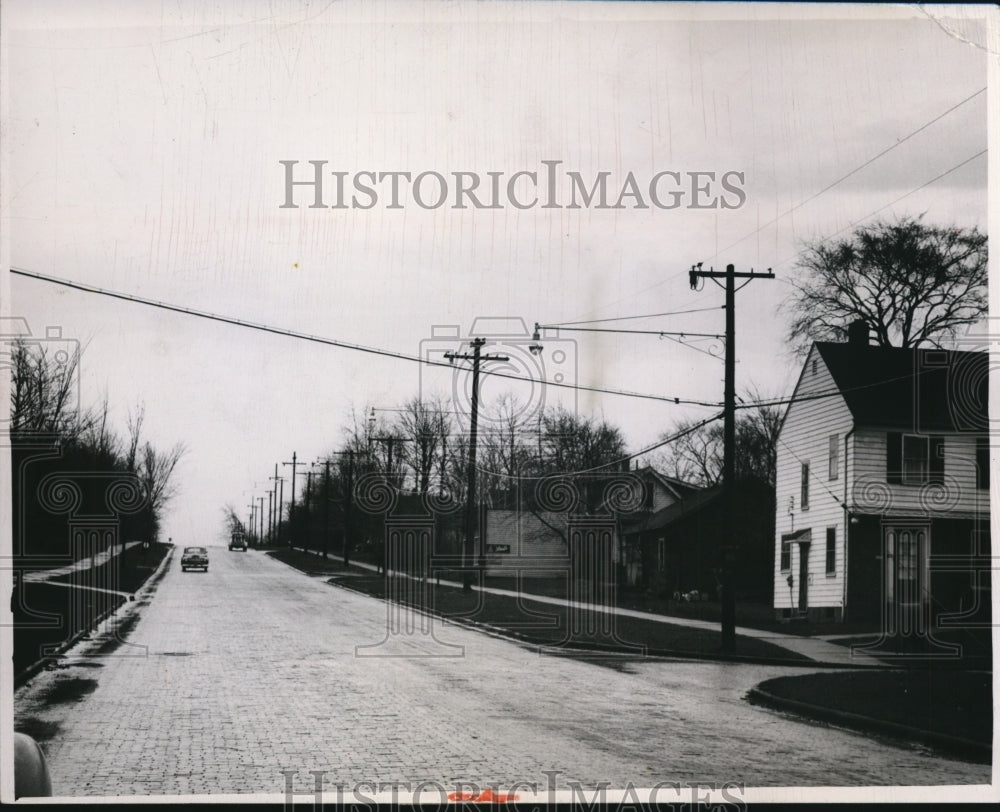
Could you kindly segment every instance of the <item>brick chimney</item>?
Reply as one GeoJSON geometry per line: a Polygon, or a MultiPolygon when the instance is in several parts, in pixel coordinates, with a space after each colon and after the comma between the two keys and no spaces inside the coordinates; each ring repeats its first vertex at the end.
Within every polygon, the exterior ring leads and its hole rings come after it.
{"type": "Polygon", "coordinates": [[[848,327],[848,344],[853,347],[867,347],[870,342],[870,332],[866,321],[860,319],[851,323],[848,327]]]}

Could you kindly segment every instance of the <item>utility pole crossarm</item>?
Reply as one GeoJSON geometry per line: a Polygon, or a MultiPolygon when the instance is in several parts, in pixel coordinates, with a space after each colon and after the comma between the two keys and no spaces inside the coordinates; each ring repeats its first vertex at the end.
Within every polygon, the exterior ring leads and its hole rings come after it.
{"type": "Polygon", "coordinates": [[[751,269],[749,272],[736,272],[733,266],[727,266],[727,271],[702,270],[701,263],[693,266],[689,272],[689,277],[691,288],[694,289],[698,278],[713,278],[726,279],[729,273],[729,269],[732,268],[732,276],[735,278],[744,278],[748,279],[761,278],[772,279],[777,278],[770,267],[767,272],[757,272],[751,269]]]}

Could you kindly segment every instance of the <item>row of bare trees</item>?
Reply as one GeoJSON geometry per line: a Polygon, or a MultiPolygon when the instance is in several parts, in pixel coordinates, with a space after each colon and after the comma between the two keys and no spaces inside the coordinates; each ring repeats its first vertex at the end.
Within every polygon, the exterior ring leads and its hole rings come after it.
{"type": "MultiPolygon", "coordinates": [[[[451,402],[440,396],[421,399],[417,396],[394,408],[351,412],[339,447],[307,468],[305,482],[300,485],[293,517],[288,504],[271,542],[305,547],[326,553],[341,552],[352,539],[378,546],[383,530],[377,509],[379,496],[363,497],[370,489],[388,485],[399,500],[411,500],[418,511],[430,496],[441,509],[435,512],[442,524],[442,538],[451,535],[457,547],[466,495],[470,443],[468,416],[456,410],[451,402]]],[[[481,405],[477,441],[477,501],[489,507],[512,507],[517,504],[530,506],[536,482],[546,474],[615,469],[629,465],[622,431],[604,420],[553,408],[527,409],[508,393],[493,402],[481,405]]],[[[247,529],[232,506],[225,508],[227,531],[247,529]]]]}
{"type": "Polygon", "coordinates": [[[108,398],[96,407],[84,408],[79,405],[78,373],[81,352],[54,351],[50,345],[18,338],[3,345],[11,373],[10,416],[5,439],[10,443],[12,462],[12,495],[15,553],[30,555],[65,554],[72,549],[68,542],[69,524],[73,515],[104,516],[118,525],[120,539],[156,541],[166,507],[176,492],[175,470],[186,449],[180,442],[163,452],[144,437],[145,408],[140,404],[129,413],[125,432],[116,431],[111,424],[108,398]]]}

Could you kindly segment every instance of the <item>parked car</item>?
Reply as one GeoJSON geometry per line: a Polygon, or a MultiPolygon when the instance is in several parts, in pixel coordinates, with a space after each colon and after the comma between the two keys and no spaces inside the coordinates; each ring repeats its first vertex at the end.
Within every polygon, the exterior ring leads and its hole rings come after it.
{"type": "Polygon", "coordinates": [[[197,568],[202,569],[207,572],[209,564],[207,549],[203,547],[185,547],[183,551],[181,561],[182,571],[197,568]]]}
{"type": "Polygon", "coordinates": [[[26,733],[14,732],[14,775],[15,799],[26,797],[46,797],[52,795],[51,779],[44,754],[37,742],[26,733]]]}

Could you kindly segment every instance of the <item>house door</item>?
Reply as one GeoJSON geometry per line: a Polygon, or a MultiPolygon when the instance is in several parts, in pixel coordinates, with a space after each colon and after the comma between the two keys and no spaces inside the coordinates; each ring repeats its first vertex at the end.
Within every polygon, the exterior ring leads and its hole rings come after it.
{"type": "Polygon", "coordinates": [[[799,572],[798,583],[799,587],[798,604],[799,613],[806,613],[808,609],[808,589],[809,573],[808,560],[811,543],[807,542],[803,542],[799,544],[799,572]]]}
{"type": "Polygon", "coordinates": [[[888,618],[890,630],[907,634],[915,632],[922,616],[921,609],[929,597],[929,569],[928,564],[929,542],[929,529],[925,526],[886,526],[885,531],[885,588],[888,606],[888,618]]]}

